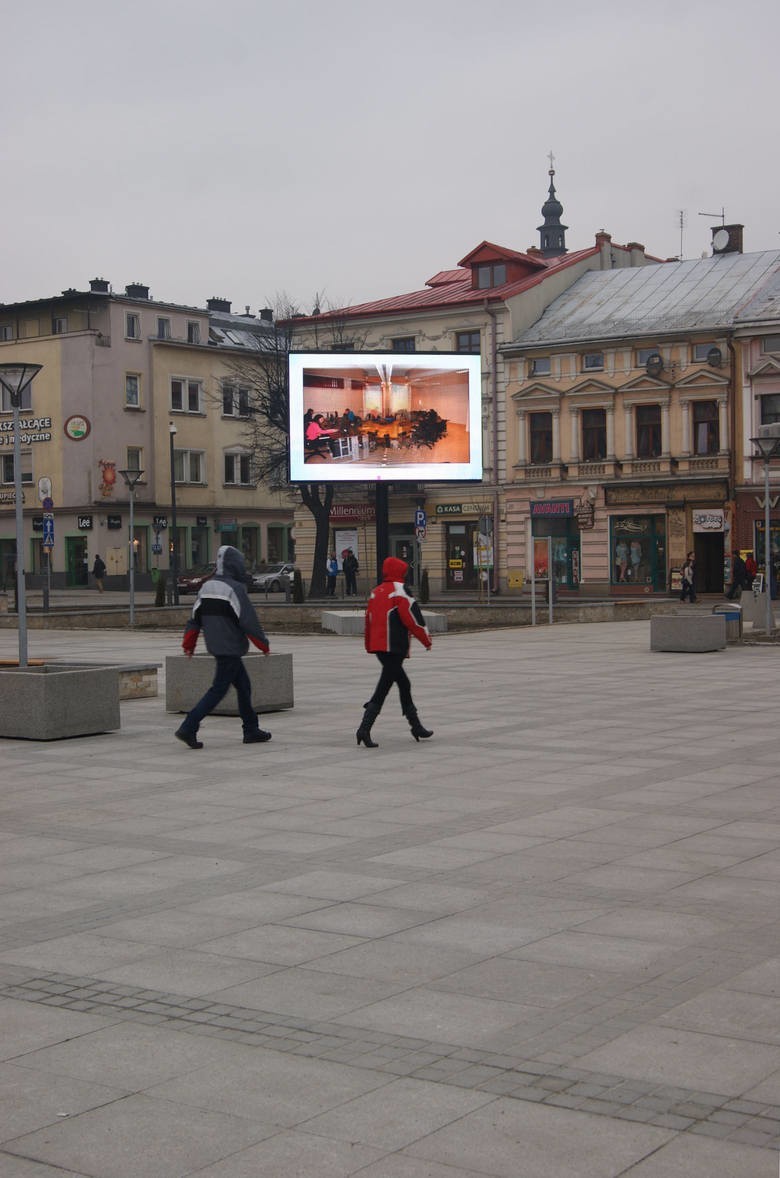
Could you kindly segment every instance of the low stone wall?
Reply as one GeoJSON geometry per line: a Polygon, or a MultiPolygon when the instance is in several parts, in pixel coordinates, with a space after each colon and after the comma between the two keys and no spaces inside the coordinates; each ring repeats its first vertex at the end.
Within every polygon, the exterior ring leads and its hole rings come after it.
{"type": "MultiPolygon", "coordinates": [[[[272,653],[268,656],[250,654],[243,661],[250,679],[253,705],[258,714],[289,709],[294,706],[293,676],[293,654],[272,653]]],[[[165,695],[167,712],[188,712],[211,685],[215,669],[215,661],[210,655],[202,654],[190,659],[183,655],[167,656],[165,663],[165,695]]],[[[236,692],[232,687],[213,714],[238,716],[236,692]]]]}

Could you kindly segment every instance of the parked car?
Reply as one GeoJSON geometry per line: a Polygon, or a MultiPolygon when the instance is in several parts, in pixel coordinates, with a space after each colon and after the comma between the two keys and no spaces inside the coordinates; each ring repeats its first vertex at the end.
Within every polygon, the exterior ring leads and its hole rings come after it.
{"type": "Polygon", "coordinates": [[[294,564],[287,562],[279,562],[269,566],[264,571],[251,573],[251,589],[266,592],[276,592],[286,588],[287,583],[292,580],[295,570],[294,564]]]}
{"type": "Polygon", "coordinates": [[[207,565],[203,565],[193,569],[184,571],[177,576],[177,587],[179,595],[192,593],[196,595],[206,580],[215,574],[216,565],[213,562],[207,565]]]}

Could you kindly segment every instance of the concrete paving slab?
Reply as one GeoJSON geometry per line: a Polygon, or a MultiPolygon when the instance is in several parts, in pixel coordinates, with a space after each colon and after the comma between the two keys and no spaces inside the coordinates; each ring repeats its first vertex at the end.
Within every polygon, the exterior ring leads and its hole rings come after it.
{"type": "MultiPolygon", "coordinates": [[[[391,699],[375,728],[380,749],[357,748],[353,734],[377,671],[356,640],[284,635],[274,645],[296,657],[296,709],[273,717],[271,743],[244,749],[234,718],[213,716],[203,724],[204,750],[196,754],[177,743],[161,697],[123,701],[120,731],[51,744],[5,740],[0,761],[0,1060],[29,1080],[31,1099],[7,1105],[20,1134],[0,1139],[0,1172],[18,1178],[211,1175],[232,1178],[254,1173],[324,1177],[362,1171],[370,1178],[424,1178],[583,1174],[688,1175],[759,1174],[780,1146],[780,1045],[777,1041],[777,866],[780,844],[776,702],[765,690],[777,655],[771,647],[728,647],[714,661],[682,653],[666,660],[648,652],[646,622],[437,636],[432,654],[409,664],[415,696],[435,738],[417,745],[391,699]],[[86,1095],[84,1108],[48,1124],[64,1080],[86,1095]],[[120,1093],[110,1105],[89,1108],[92,1088],[120,1093]],[[350,1108],[365,1144],[350,1144],[350,1108]],[[334,1081],[337,1101],[317,1104],[334,1081]],[[332,692],[335,657],[343,690],[332,692]],[[454,1117],[464,1098],[478,1105],[454,1117]]],[[[178,651],[180,633],[116,631],[32,632],[30,656],[140,664],[178,651]]],[[[15,643],[14,632],[0,632],[0,656],[15,643]]]]}

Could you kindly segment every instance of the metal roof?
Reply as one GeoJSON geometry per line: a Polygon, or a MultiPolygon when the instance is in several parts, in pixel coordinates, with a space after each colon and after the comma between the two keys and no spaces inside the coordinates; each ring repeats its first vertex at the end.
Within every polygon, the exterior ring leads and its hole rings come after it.
{"type": "Polygon", "coordinates": [[[645,338],[679,331],[716,330],[732,327],[749,304],[766,309],[770,304],[765,288],[779,277],[780,250],[748,254],[730,253],[699,260],[672,262],[657,266],[588,272],[550,305],[537,322],[507,348],[545,345],[565,342],[616,339],[640,334],[645,338]]]}

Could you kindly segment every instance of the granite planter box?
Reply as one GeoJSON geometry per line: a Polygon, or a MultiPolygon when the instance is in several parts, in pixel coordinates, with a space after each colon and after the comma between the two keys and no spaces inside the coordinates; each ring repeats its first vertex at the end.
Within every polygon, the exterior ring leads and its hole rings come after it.
{"type": "Polygon", "coordinates": [[[53,663],[0,669],[0,737],[46,741],[113,731],[120,728],[119,680],[116,668],[74,664],[62,665],[53,663]]]}
{"type": "Polygon", "coordinates": [[[690,613],[683,615],[656,615],[651,617],[651,642],[650,647],[652,651],[671,652],[702,653],[722,650],[726,648],[726,620],[723,614],[705,615],[690,613]]]}
{"type": "MultiPolygon", "coordinates": [[[[244,658],[244,665],[249,676],[252,689],[252,701],[256,712],[263,713],[288,709],[294,707],[293,688],[293,654],[271,654],[267,656],[251,653],[244,658]]],[[[165,657],[165,689],[166,711],[180,713],[189,711],[211,685],[214,676],[215,662],[212,656],[204,654],[189,659],[183,655],[165,657]]],[[[212,714],[238,716],[236,692],[232,687],[212,714]]]]}

